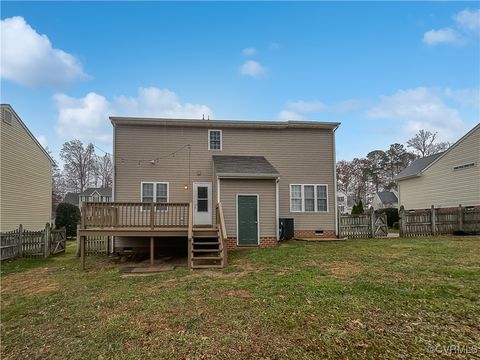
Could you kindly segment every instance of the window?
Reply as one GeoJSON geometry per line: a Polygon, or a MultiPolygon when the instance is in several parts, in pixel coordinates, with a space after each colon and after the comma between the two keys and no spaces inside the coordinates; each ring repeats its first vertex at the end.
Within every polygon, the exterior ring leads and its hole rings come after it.
{"type": "Polygon", "coordinates": [[[290,212],[328,212],[328,190],[327,185],[315,184],[292,184],[290,187],[290,212]]]}
{"type": "Polygon", "coordinates": [[[220,130],[208,130],[208,136],[209,140],[208,147],[209,150],[222,150],[222,131],[220,130]]]}
{"type": "Polygon", "coordinates": [[[301,212],[302,210],[302,189],[301,185],[291,185],[291,211],[297,212],[301,212]]]}
{"type": "Polygon", "coordinates": [[[144,202],[149,203],[153,202],[164,203],[168,202],[168,188],[169,184],[166,182],[143,182],[141,188],[141,201],[144,202]]]}
{"type": "Polygon", "coordinates": [[[318,185],[316,186],[317,190],[317,211],[324,212],[328,211],[327,196],[327,186],[325,185],[318,185]]]}
{"type": "Polygon", "coordinates": [[[305,200],[304,207],[304,211],[308,212],[312,212],[315,211],[315,187],[312,185],[304,185],[304,196],[305,200]]]}

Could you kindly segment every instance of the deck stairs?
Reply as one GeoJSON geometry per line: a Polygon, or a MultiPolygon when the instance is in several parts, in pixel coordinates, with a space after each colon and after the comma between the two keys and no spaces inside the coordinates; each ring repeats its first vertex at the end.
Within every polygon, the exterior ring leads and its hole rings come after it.
{"type": "Polygon", "coordinates": [[[194,269],[222,268],[225,266],[225,262],[223,249],[223,245],[220,239],[217,226],[213,225],[212,227],[193,227],[193,234],[191,252],[191,268],[194,269]]]}

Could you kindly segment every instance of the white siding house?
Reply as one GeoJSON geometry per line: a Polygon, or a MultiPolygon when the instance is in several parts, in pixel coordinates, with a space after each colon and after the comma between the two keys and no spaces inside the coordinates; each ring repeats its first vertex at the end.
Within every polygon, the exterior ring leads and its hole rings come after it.
{"type": "Polygon", "coordinates": [[[432,206],[445,208],[459,206],[480,206],[480,124],[478,124],[445,152],[418,159],[394,178],[398,181],[399,197],[399,206],[403,205],[407,209],[424,209],[432,206]]]}

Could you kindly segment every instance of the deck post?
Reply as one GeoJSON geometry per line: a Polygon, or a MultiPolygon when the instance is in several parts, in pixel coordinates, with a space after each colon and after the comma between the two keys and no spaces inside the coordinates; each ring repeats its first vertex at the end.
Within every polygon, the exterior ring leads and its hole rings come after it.
{"type": "Polygon", "coordinates": [[[153,231],[154,227],[155,213],[154,214],[155,209],[153,201],[151,204],[150,213],[150,222],[151,228],[153,231]]]}
{"type": "Polygon", "coordinates": [[[150,237],[150,265],[154,266],[154,237],[150,237]]]}
{"type": "Polygon", "coordinates": [[[80,236],[80,257],[81,269],[82,271],[85,270],[85,236],[80,236]]]}

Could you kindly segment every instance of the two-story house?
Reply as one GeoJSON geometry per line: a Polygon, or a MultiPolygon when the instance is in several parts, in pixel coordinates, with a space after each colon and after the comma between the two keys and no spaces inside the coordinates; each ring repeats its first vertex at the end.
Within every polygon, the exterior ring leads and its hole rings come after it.
{"type": "MultiPolygon", "coordinates": [[[[192,203],[192,224],[195,238],[201,229],[218,229],[219,218],[224,224],[225,246],[229,248],[253,246],[268,247],[278,243],[279,218],[293,218],[295,237],[336,237],[336,227],[335,131],[340,123],[297,121],[246,121],[165,119],[110,117],[113,128],[114,175],[113,184],[113,204],[136,204],[137,210],[116,209],[115,214],[115,224],[126,221],[123,215],[130,210],[130,218],[136,225],[148,224],[152,229],[160,224],[182,228],[189,218],[182,204],[192,203]],[[219,216],[219,203],[222,209],[219,216]]],[[[107,235],[115,235],[114,250],[119,251],[126,249],[148,249],[148,241],[129,230],[127,237],[118,232],[107,235]]],[[[93,226],[101,221],[91,220],[97,210],[87,211],[85,226],[93,226]]],[[[150,237],[150,252],[153,253],[158,234],[149,230],[145,235],[150,237]]]]}
{"type": "Polygon", "coordinates": [[[0,231],[8,231],[17,229],[21,223],[25,229],[38,230],[44,228],[46,223],[51,221],[52,199],[52,168],[53,160],[11,106],[7,104],[1,104],[0,136],[0,231]]]}

